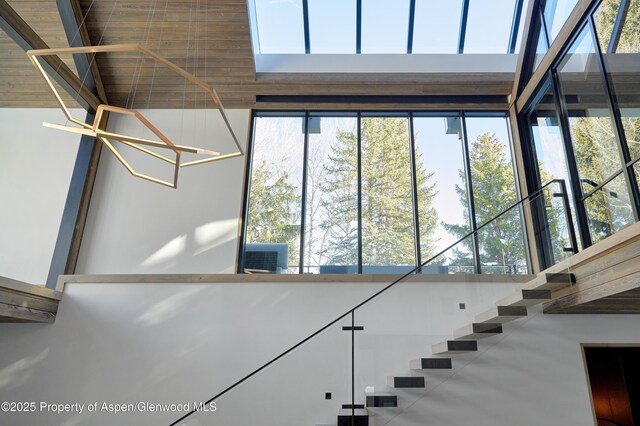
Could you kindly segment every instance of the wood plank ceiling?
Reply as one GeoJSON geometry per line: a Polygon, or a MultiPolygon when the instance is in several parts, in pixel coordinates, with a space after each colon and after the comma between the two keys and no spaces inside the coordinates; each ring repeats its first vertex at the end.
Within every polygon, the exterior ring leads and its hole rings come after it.
{"type": "MultiPolygon", "coordinates": [[[[252,49],[246,0],[81,0],[81,4],[92,44],[140,43],[208,82],[216,88],[226,108],[279,108],[282,104],[256,103],[256,95],[446,95],[463,93],[469,95],[508,95],[513,83],[513,72],[490,76],[416,74],[388,76],[332,76],[322,79],[315,75],[291,80],[276,76],[270,78],[263,75],[256,76],[252,49]]],[[[96,57],[110,104],[140,108],[198,108],[212,105],[205,94],[152,61],[143,59],[136,54],[101,54],[96,57]]],[[[0,36],[0,107],[54,107],[53,99],[21,50],[3,32],[0,36]]],[[[67,45],[54,0],[44,1],[13,0],[9,2],[46,42],[57,47],[67,45]]],[[[386,108],[420,108],[426,105],[390,104],[386,108]]],[[[290,105],[286,108],[308,107],[327,108],[322,104],[290,105]]],[[[345,107],[359,107],[363,105],[352,104],[345,107]]],[[[448,105],[428,105],[435,108],[448,105]]]]}
{"type": "MultiPolygon", "coordinates": [[[[31,63],[22,48],[15,43],[7,34],[0,30],[0,107],[39,107],[44,108],[57,107],[57,103],[45,84],[42,78],[31,63]]],[[[67,40],[56,5],[55,0],[32,1],[18,0],[8,0],[10,5],[50,47],[68,47],[67,40]]],[[[79,106],[64,91],[60,91],[65,101],[71,106],[79,106]]],[[[63,58],[64,62],[75,72],[75,66],[70,58],[63,58]]]]}

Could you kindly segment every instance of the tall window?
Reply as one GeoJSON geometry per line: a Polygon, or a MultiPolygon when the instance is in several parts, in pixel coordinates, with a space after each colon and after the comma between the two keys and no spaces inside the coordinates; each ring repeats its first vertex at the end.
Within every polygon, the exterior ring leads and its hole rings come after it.
{"type": "Polygon", "coordinates": [[[620,153],[614,119],[610,113],[608,96],[599,68],[596,45],[590,27],[586,26],[581,32],[558,67],[558,73],[560,85],[567,111],[570,134],[582,192],[585,202],[592,242],[596,242],[633,222],[633,213],[624,177],[611,179],[621,172],[623,163],[620,153]]]}
{"type": "MultiPolygon", "coordinates": [[[[542,88],[545,92],[534,96],[536,103],[531,107],[525,108],[526,120],[529,126],[533,153],[530,165],[537,166],[539,186],[554,179],[566,181],[569,201],[581,246],[587,247],[635,222],[639,218],[640,192],[637,185],[640,173],[640,81],[637,76],[640,63],[640,0],[601,0],[580,24],[565,53],[559,57],[549,73],[548,82],[542,88]]],[[[551,12],[567,15],[574,1],[548,1],[545,18],[548,31],[551,12]]],[[[558,245],[567,247],[566,234],[552,242],[555,261],[564,257],[558,254],[558,245]]],[[[558,25],[553,21],[550,37],[557,33],[558,25]]],[[[548,214],[552,214],[553,206],[548,204],[548,214]]]]}
{"type": "Polygon", "coordinates": [[[363,235],[362,254],[363,272],[390,271],[389,268],[377,268],[377,266],[407,266],[407,271],[416,266],[415,256],[411,166],[408,121],[407,117],[363,117],[361,129],[361,147],[362,222],[362,231],[363,235]]]}
{"type": "MultiPolygon", "coordinates": [[[[303,113],[279,117],[256,114],[252,148],[250,182],[247,204],[244,255],[241,260],[243,269],[255,272],[306,273],[404,273],[433,257],[518,200],[511,158],[506,115],[466,117],[459,113],[437,115],[412,113],[383,114],[363,113],[303,113]],[[469,187],[473,188],[476,210],[470,200],[469,187]]],[[[479,268],[486,273],[527,273],[519,209],[515,209],[483,231],[480,245],[471,237],[432,260],[422,273],[475,273],[479,268]]]]}
{"type": "MultiPolygon", "coordinates": [[[[471,117],[466,119],[466,125],[469,144],[469,154],[476,223],[481,225],[490,221],[518,200],[514,170],[511,156],[509,131],[505,117],[471,117]]],[[[511,209],[499,219],[493,221],[478,233],[479,257],[482,271],[498,273],[525,273],[527,268],[521,218],[519,209],[511,209]]]]}
{"type": "Polygon", "coordinates": [[[254,123],[254,133],[252,159],[251,192],[248,202],[248,211],[245,241],[245,251],[252,253],[247,260],[247,269],[264,270],[252,267],[261,263],[262,259],[254,259],[254,253],[275,253],[276,260],[273,271],[297,273],[300,248],[301,195],[303,164],[299,159],[303,158],[304,144],[304,117],[256,117],[254,123]]]}
{"type": "Polygon", "coordinates": [[[356,117],[313,116],[309,118],[309,144],[307,164],[307,176],[304,272],[311,273],[357,273],[358,257],[358,134],[356,117]]]}
{"type": "MultiPolygon", "coordinates": [[[[420,254],[423,262],[435,255],[471,231],[471,225],[469,219],[469,206],[465,184],[464,148],[460,115],[446,117],[414,117],[415,160],[422,189],[418,193],[418,209],[420,232],[420,254]]],[[[474,265],[473,250],[466,244],[460,244],[454,249],[437,259],[436,264],[448,266],[448,270],[459,272],[472,272],[474,265]]],[[[435,269],[432,267],[427,267],[425,273],[435,269]]]]}
{"type": "Polygon", "coordinates": [[[573,227],[576,222],[575,214],[576,210],[564,146],[556,108],[556,99],[551,83],[547,82],[543,95],[528,116],[528,123],[533,145],[533,152],[538,164],[537,179],[541,188],[548,188],[533,201],[532,206],[539,209],[536,213],[542,218],[542,222],[548,224],[547,235],[549,239],[548,245],[547,264],[553,264],[577,252],[578,248],[578,238],[573,227]],[[571,216],[567,217],[565,202],[571,210],[571,216]]]}

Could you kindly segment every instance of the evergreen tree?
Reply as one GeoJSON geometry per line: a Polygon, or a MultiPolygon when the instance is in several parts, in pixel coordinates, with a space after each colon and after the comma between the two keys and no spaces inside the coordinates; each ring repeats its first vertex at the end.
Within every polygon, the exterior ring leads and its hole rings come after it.
{"type": "MultiPolygon", "coordinates": [[[[368,265],[413,265],[415,260],[412,187],[407,119],[389,118],[364,118],[362,122],[362,178],[363,262],[368,265]]],[[[340,229],[339,233],[330,233],[325,250],[326,263],[357,265],[357,245],[358,239],[356,202],[357,190],[354,185],[357,180],[357,134],[353,132],[338,132],[329,160],[325,166],[326,179],[322,191],[329,195],[327,203],[334,212],[322,226],[326,229],[340,229]]],[[[433,235],[437,221],[437,215],[432,205],[436,193],[436,184],[430,182],[434,174],[426,172],[421,153],[416,153],[418,204],[423,221],[420,225],[421,243],[426,256],[435,244],[433,235]]]]}
{"type": "MultiPolygon", "coordinates": [[[[470,161],[476,216],[476,221],[479,226],[494,218],[517,200],[512,164],[504,153],[504,146],[494,134],[484,133],[477,137],[470,149],[470,161]]],[[[513,265],[520,265],[524,257],[524,248],[519,210],[516,208],[490,224],[478,233],[480,248],[480,260],[483,265],[502,265],[502,271],[509,272],[505,269],[513,265]]],[[[458,171],[464,185],[456,185],[456,192],[464,211],[464,224],[444,224],[445,228],[454,235],[461,238],[469,232],[468,222],[470,223],[466,182],[466,175],[462,169],[458,171]]],[[[472,261],[473,238],[468,238],[460,244],[464,247],[453,250],[452,264],[469,265],[472,261]]]]}
{"type": "Polygon", "coordinates": [[[335,142],[331,148],[328,160],[322,167],[326,178],[319,185],[324,196],[320,201],[322,208],[332,213],[323,219],[318,227],[326,233],[326,243],[319,250],[321,256],[327,264],[346,265],[357,265],[358,261],[357,250],[358,243],[357,206],[357,178],[357,137],[355,133],[338,129],[335,142]]]}
{"type": "Polygon", "coordinates": [[[265,159],[252,170],[250,202],[246,234],[246,241],[260,243],[285,243],[289,245],[289,264],[297,264],[296,253],[291,248],[296,246],[300,228],[297,224],[300,212],[300,196],[294,185],[289,182],[288,172],[284,170],[275,172],[268,167],[265,159]]]}

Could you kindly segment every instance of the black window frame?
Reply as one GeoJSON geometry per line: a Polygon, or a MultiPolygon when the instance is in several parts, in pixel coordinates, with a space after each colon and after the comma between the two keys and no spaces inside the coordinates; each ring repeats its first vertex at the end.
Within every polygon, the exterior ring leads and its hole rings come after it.
{"type": "MultiPolygon", "coordinates": [[[[507,144],[511,154],[511,159],[514,175],[514,185],[517,199],[521,199],[519,179],[514,152],[514,140],[507,110],[466,110],[462,109],[438,111],[428,110],[331,110],[325,111],[317,110],[266,110],[254,109],[251,113],[244,179],[236,269],[237,273],[244,273],[244,251],[248,218],[254,147],[256,117],[304,117],[303,126],[305,131],[304,142],[303,176],[301,200],[300,258],[298,268],[298,274],[304,274],[304,245],[306,206],[306,191],[307,157],[309,141],[309,118],[314,117],[357,117],[357,125],[358,203],[358,258],[357,273],[362,275],[362,224],[361,127],[361,118],[366,117],[407,117],[409,133],[408,137],[410,150],[414,235],[414,256],[417,268],[423,262],[420,245],[419,218],[416,178],[414,118],[431,117],[460,117],[461,127],[461,141],[464,150],[463,155],[467,189],[467,197],[469,212],[469,232],[477,230],[475,203],[473,196],[473,180],[471,169],[468,139],[466,129],[466,118],[482,117],[495,117],[504,118],[508,136],[507,144]]],[[[521,204],[519,210],[523,239],[524,253],[528,272],[532,271],[532,264],[525,224],[525,212],[521,204]]],[[[478,234],[474,232],[472,247],[475,274],[482,274],[479,249],[478,234]]]]}
{"type": "MultiPolygon", "coordinates": [[[[555,98],[557,116],[564,148],[567,159],[567,165],[571,181],[573,201],[576,209],[577,228],[582,244],[582,250],[590,247],[593,243],[588,218],[585,201],[611,181],[623,174],[630,201],[635,222],[640,221],[640,190],[634,169],[634,165],[640,158],[632,159],[621,119],[620,110],[598,38],[596,22],[594,16],[604,1],[600,0],[594,3],[581,21],[574,27],[572,35],[554,59],[546,74],[526,104],[519,112],[517,118],[526,176],[527,186],[530,193],[539,189],[541,185],[535,153],[534,142],[528,118],[550,85],[555,98]],[[558,75],[558,67],[580,35],[587,27],[592,37],[600,77],[603,85],[607,108],[613,121],[613,128],[622,166],[585,194],[581,185],[573,149],[568,119],[568,110],[558,75]]],[[[539,256],[540,269],[543,270],[553,265],[553,261],[549,254],[548,242],[541,235],[536,235],[537,248],[539,256]]],[[[538,7],[539,21],[534,29],[530,30],[530,34],[536,34],[544,30],[547,34],[545,19],[543,13],[546,1],[539,1],[538,7]]],[[[536,71],[531,68],[536,51],[535,46],[525,53],[525,60],[529,66],[528,78],[536,71]]],[[[542,229],[542,217],[534,212],[532,216],[534,229],[542,229]]],[[[619,13],[618,21],[622,15],[626,17],[626,13],[619,13]]],[[[620,0],[623,5],[628,0],[620,0]]],[[[617,29],[622,23],[617,22],[617,29]]],[[[523,87],[528,79],[524,80],[523,87]]]]}

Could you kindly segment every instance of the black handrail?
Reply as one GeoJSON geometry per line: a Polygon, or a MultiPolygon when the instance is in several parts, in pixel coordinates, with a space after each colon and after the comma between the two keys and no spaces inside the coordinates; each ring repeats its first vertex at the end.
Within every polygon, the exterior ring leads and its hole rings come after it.
{"type": "MultiPolygon", "coordinates": [[[[519,205],[542,194],[545,189],[552,184],[559,183],[563,189],[564,180],[560,179],[555,179],[550,181],[540,188],[509,207],[488,221],[478,227],[444,249],[436,254],[432,256],[420,265],[400,277],[340,316],[266,363],[206,401],[200,406],[206,406],[217,399],[282,358],[348,316],[353,315],[355,311],[402,281],[406,278],[420,271],[426,265],[471,236],[475,234],[519,205]]],[[[195,408],[168,426],[177,426],[179,423],[199,411],[195,408]]],[[[570,217],[570,213],[567,209],[566,214],[570,217]]],[[[567,196],[566,191],[562,197],[567,196]]],[[[352,409],[354,405],[352,400],[352,409]]]]}

